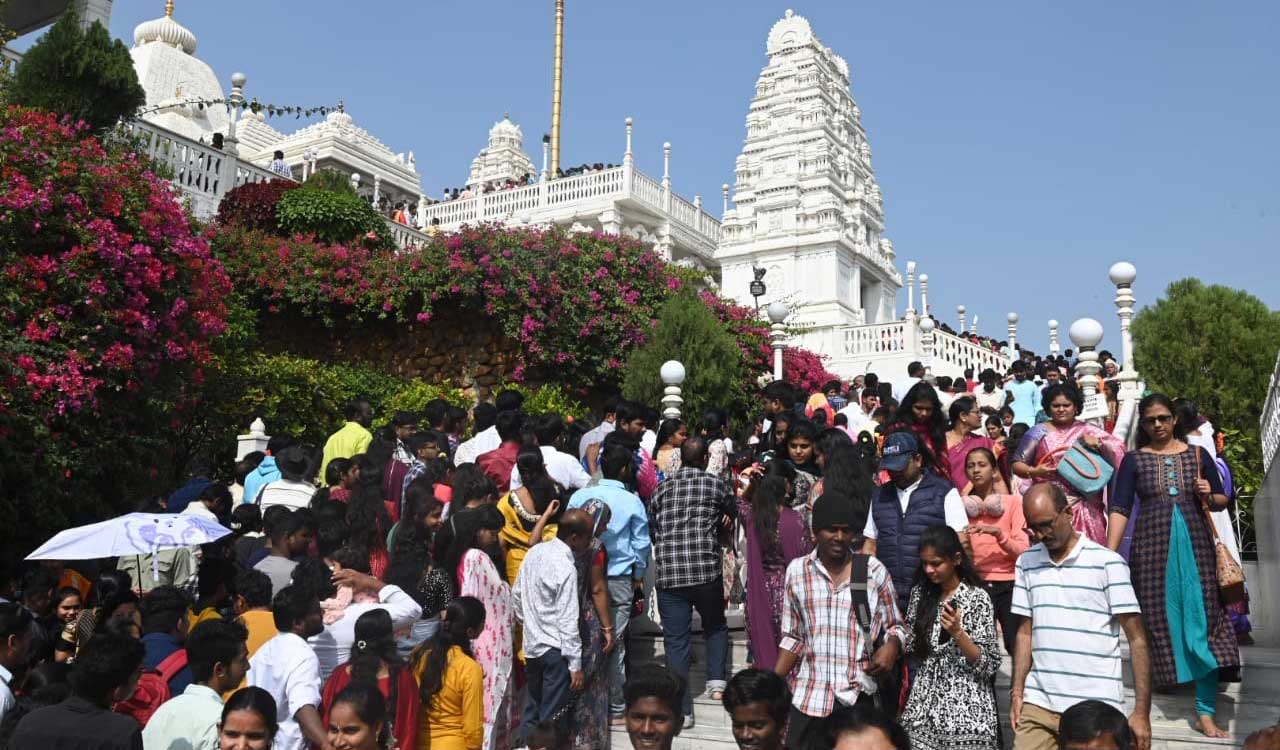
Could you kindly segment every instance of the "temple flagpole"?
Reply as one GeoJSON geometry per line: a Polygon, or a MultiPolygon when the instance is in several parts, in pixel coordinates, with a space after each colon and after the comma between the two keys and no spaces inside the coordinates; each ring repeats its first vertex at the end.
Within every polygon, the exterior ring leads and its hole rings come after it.
{"type": "Polygon", "coordinates": [[[560,130],[563,64],[564,0],[555,0],[555,28],[554,51],[552,113],[549,177],[555,179],[559,170],[560,156],[560,130]]]}

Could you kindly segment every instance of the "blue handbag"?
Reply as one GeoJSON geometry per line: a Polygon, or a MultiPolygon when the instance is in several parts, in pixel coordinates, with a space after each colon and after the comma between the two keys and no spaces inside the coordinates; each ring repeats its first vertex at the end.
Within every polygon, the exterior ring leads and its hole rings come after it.
{"type": "Polygon", "coordinates": [[[1102,456],[1087,448],[1081,440],[1077,440],[1066,450],[1058,464],[1057,469],[1059,476],[1083,495],[1090,496],[1099,492],[1108,485],[1114,473],[1114,469],[1102,456]]]}

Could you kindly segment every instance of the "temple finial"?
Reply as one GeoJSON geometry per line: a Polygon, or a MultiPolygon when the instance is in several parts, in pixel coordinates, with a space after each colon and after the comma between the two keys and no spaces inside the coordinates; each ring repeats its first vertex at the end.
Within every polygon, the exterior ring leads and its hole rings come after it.
{"type": "Polygon", "coordinates": [[[165,16],[168,18],[172,18],[174,10],[174,0],[166,0],[165,7],[165,16]]]}

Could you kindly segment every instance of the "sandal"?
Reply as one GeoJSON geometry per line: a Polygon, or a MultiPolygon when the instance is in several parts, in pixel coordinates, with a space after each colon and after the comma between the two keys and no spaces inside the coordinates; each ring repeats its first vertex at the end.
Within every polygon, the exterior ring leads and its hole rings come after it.
{"type": "Polygon", "coordinates": [[[709,699],[717,703],[722,701],[724,694],[724,690],[722,689],[716,688],[707,690],[705,695],[709,699]]]}

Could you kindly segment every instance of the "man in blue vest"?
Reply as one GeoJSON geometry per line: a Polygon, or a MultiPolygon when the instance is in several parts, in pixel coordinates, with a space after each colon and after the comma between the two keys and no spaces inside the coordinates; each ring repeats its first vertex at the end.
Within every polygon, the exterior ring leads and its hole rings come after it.
{"type": "Polygon", "coordinates": [[[880,468],[888,472],[892,480],[879,487],[874,496],[864,530],[864,553],[875,555],[890,572],[901,613],[906,613],[913,580],[919,564],[919,543],[924,530],[931,526],[946,525],[956,530],[963,537],[968,521],[963,502],[957,490],[926,463],[928,459],[922,452],[917,438],[909,431],[893,432],[885,438],[880,468]]]}

